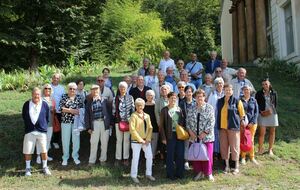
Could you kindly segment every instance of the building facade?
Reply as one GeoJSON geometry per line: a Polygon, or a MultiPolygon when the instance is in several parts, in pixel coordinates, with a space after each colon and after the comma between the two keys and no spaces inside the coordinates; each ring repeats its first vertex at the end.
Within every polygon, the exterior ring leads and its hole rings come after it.
{"type": "Polygon", "coordinates": [[[231,62],[238,64],[248,63],[260,58],[269,57],[297,63],[300,63],[300,10],[300,0],[222,0],[222,10],[220,18],[221,28],[222,52],[222,56],[227,58],[231,62]]]}

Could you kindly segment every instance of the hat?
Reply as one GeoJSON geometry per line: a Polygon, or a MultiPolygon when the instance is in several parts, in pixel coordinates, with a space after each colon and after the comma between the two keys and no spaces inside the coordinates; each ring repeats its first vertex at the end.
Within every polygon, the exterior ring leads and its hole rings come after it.
{"type": "Polygon", "coordinates": [[[91,90],[94,89],[99,89],[100,88],[99,85],[94,84],[91,86],[91,90]]]}

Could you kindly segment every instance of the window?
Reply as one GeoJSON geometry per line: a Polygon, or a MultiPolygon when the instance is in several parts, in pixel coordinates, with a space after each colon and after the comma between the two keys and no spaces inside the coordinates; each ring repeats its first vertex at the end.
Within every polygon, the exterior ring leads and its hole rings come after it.
{"type": "Polygon", "coordinates": [[[288,55],[294,52],[294,41],[293,26],[293,22],[292,11],[291,2],[289,2],[284,8],[284,15],[285,23],[286,39],[287,55],[288,55]]]}

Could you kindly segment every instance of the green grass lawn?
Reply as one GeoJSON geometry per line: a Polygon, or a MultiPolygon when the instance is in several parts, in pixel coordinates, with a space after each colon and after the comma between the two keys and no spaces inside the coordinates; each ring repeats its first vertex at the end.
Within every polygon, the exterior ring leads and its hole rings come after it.
{"type": "MultiPolygon", "coordinates": [[[[258,156],[259,166],[255,166],[249,163],[245,166],[241,166],[241,170],[240,174],[236,176],[222,174],[219,166],[214,170],[215,182],[211,183],[205,180],[196,182],[192,181],[193,173],[190,171],[186,172],[186,178],[178,181],[170,181],[165,178],[165,170],[161,164],[156,164],[153,168],[153,174],[157,180],[154,184],[144,179],[144,163],[140,165],[139,172],[141,179],[141,185],[133,185],[129,176],[130,168],[116,167],[113,166],[114,156],[114,139],[112,138],[109,143],[109,165],[104,167],[97,165],[92,168],[87,167],[87,163],[89,154],[89,137],[85,132],[81,136],[81,143],[80,158],[82,162],[81,166],[77,167],[69,160],[69,166],[64,168],[60,165],[62,153],[59,151],[51,149],[49,154],[53,156],[55,161],[49,163],[52,173],[52,177],[44,177],[39,166],[32,160],[33,173],[33,177],[24,177],[24,170],[25,164],[23,160],[22,148],[24,129],[20,113],[24,102],[30,98],[30,92],[22,92],[14,91],[0,92],[0,189],[112,189],[193,189],[198,189],[202,188],[211,189],[300,189],[300,123],[299,119],[300,107],[300,85],[277,72],[270,72],[270,78],[273,86],[277,91],[279,95],[279,104],[278,109],[280,124],[277,130],[275,147],[274,152],[276,156],[270,158],[268,155],[258,156]]],[[[260,89],[260,80],[262,77],[262,72],[257,69],[250,69],[248,74],[256,89],[260,89]]],[[[117,68],[112,74],[114,84],[117,84],[127,72],[119,72],[117,68]]],[[[95,82],[95,75],[84,77],[88,87],[95,82]]],[[[63,82],[65,84],[73,79],[67,79],[63,82]]]]}

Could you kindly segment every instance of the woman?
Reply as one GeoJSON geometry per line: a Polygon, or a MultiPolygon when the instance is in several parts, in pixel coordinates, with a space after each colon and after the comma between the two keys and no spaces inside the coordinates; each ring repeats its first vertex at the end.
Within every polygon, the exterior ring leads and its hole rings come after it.
{"type": "Polygon", "coordinates": [[[258,124],[260,126],[259,133],[259,148],[258,153],[263,155],[264,151],[263,147],[265,132],[266,134],[266,127],[269,127],[269,155],[273,157],[273,146],[275,139],[275,129],[278,125],[279,127],[278,119],[277,110],[276,112],[278,98],[277,100],[277,95],[276,91],[274,91],[269,80],[267,79],[266,79],[262,81],[262,88],[261,90],[257,92],[255,97],[257,101],[259,109],[258,124]]]}
{"type": "Polygon", "coordinates": [[[224,90],[225,96],[217,101],[217,124],[220,131],[220,149],[222,159],[225,160],[225,168],[224,173],[230,172],[229,160],[229,156],[231,152],[231,160],[235,162],[235,166],[231,172],[235,175],[239,173],[239,165],[240,143],[240,126],[244,126],[244,119],[245,115],[243,105],[241,101],[237,99],[233,96],[233,87],[229,84],[224,85],[224,90]]]}
{"type": "MultiPolygon", "coordinates": [[[[46,102],[48,104],[49,110],[49,121],[47,131],[47,143],[46,148],[48,152],[49,150],[50,144],[53,132],[53,122],[55,111],[55,101],[51,96],[53,92],[52,88],[50,84],[46,84],[43,86],[42,95],[42,100],[46,102]]],[[[40,155],[41,151],[41,147],[37,144],[36,146],[36,150],[37,156],[36,163],[40,164],[42,163],[40,155]]],[[[52,161],[53,159],[52,157],[48,156],[47,159],[48,161],[52,161]]]]}
{"type": "Polygon", "coordinates": [[[109,88],[113,91],[112,85],[113,87],[112,79],[110,77],[110,70],[108,68],[104,68],[102,71],[103,77],[105,81],[105,86],[109,88]]]}
{"type": "Polygon", "coordinates": [[[176,79],[176,80],[180,80],[180,73],[183,69],[184,70],[185,63],[184,62],[182,59],[179,59],[176,64],[177,69],[175,70],[174,71],[174,75],[176,79]]]}
{"type": "MultiPolygon", "coordinates": [[[[241,164],[244,165],[246,164],[246,154],[249,153],[250,159],[251,162],[257,165],[258,163],[254,157],[254,138],[257,126],[257,121],[259,110],[258,112],[258,107],[256,99],[253,97],[251,97],[251,93],[252,89],[249,85],[246,85],[242,87],[243,93],[244,94],[241,100],[243,104],[244,110],[247,118],[245,124],[246,125],[245,127],[249,129],[251,133],[252,138],[252,142],[253,142],[251,150],[249,152],[245,152],[241,151],[241,164]]],[[[241,130],[244,130],[242,126],[241,130]]]]}
{"type": "Polygon", "coordinates": [[[155,97],[155,93],[153,90],[149,90],[147,91],[146,92],[146,96],[147,102],[145,103],[144,112],[148,114],[150,117],[151,122],[153,130],[152,131],[152,136],[151,145],[153,157],[154,159],[157,151],[157,147],[159,135],[158,131],[159,133],[158,125],[155,113],[155,100],[154,102],[155,97]]]}
{"type": "Polygon", "coordinates": [[[160,115],[162,108],[163,108],[168,105],[168,99],[169,101],[168,95],[170,92],[170,87],[167,85],[162,85],[160,88],[160,96],[157,102],[156,101],[155,111],[157,122],[158,123],[160,123],[160,115]]]}
{"type": "MultiPolygon", "coordinates": [[[[205,76],[205,83],[203,85],[202,84],[200,88],[205,91],[206,97],[208,98],[210,94],[213,90],[212,77],[213,76],[209,73],[208,72],[205,76]]],[[[207,100],[206,101],[207,103],[207,100]]]]}
{"type": "Polygon", "coordinates": [[[168,106],[164,107],[161,111],[160,116],[160,132],[162,143],[166,145],[167,151],[166,164],[167,174],[167,178],[174,180],[177,178],[183,178],[184,166],[184,141],[177,139],[176,130],[176,126],[179,124],[183,125],[183,114],[180,108],[176,105],[177,101],[177,94],[171,91],[168,95],[168,99],[169,101],[168,106]],[[175,175],[174,172],[174,161],[175,159],[176,168],[175,175]]]}
{"type": "Polygon", "coordinates": [[[195,92],[194,96],[196,100],[196,105],[193,105],[192,109],[188,112],[186,126],[189,132],[192,141],[201,140],[206,146],[209,159],[208,161],[193,161],[193,168],[196,174],[194,181],[204,177],[204,175],[207,176],[210,181],[215,181],[212,174],[213,164],[213,153],[214,131],[215,119],[214,115],[214,111],[213,107],[205,102],[205,90],[200,89],[195,92]]]}
{"type": "Polygon", "coordinates": [[[144,82],[145,86],[147,86],[151,88],[154,84],[158,83],[158,79],[156,75],[156,70],[154,65],[150,65],[149,70],[149,75],[148,75],[144,77],[144,82]]]}
{"type": "Polygon", "coordinates": [[[119,126],[120,121],[129,122],[130,117],[131,115],[134,111],[134,101],[132,96],[127,94],[127,90],[128,86],[126,82],[124,81],[123,81],[119,83],[119,87],[118,89],[120,93],[120,94],[115,97],[113,101],[113,115],[115,124],[116,136],[117,140],[116,141],[116,151],[115,156],[116,160],[115,164],[117,167],[124,158],[123,163],[126,166],[130,165],[129,164],[128,158],[129,160],[130,139],[130,132],[128,131],[120,131],[119,126]],[[122,143],[123,145],[123,155],[122,152],[122,143]]]}
{"type": "MultiPolygon", "coordinates": [[[[186,118],[189,112],[192,111],[192,110],[196,103],[194,99],[193,98],[193,88],[190,86],[186,86],[184,90],[185,94],[185,98],[180,102],[179,106],[181,109],[183,113],[184,122],[186,125],[187,121],[187,118],[186,118]]],[[[188,170],[190,169],[188,160],[188,156],[189,140],[186,140],[185,143],[185,154],[184,152],[185,163],[184,165],[186,170],[188,170]]]]}
{"type": "Polygon", "coordinates": [[[91,145],[90,150],[89,165],[94,165],[96,162],[99,139],[101,143],[101,153],[99,158],[101,165],[105,165],[107,158],[107,149],[109,137],[109,130],[111,113],[109,113],[109,108],[108,104],[107,99],[102,98],[100,92],[100,87],[97,85],[92,85],[91,90],[91,98],[87,100],[85,107],[85,126],[88,132],[91,136],[90,141],[91,145]]]}
{"type": "Polygon", "coordinates": [[[87,95],[87,91],[84,90],[85,84],[83,80],[81,79],[80,79],[76,81],[77,87],[76,94],[80,96],[83,102],[84,103],[86,99],[87,95]]]}
{"type": "Polygon", "coordinates": [[[131,116],[129,124],[130,128],[131,140],[131,144],[133,155],[132,154],[131,174],[130,174],[132,179],[134,183],[139,183],[139,181],[137,177],[138,172],[138,168],[140,153],[141,149],[143,149],[145,155],[146,161],[146,178],[150,180],[151,181],[155,181],[155,179],[152,175],[152,165],[153,159],[152,155],[151,146],[152,127],[150,117],[149,115],[143,112],[144,106],[145,106],[145,102],[142,98],[137,98],[135,102],[136,112],[134,112],[131,116]]]}
{"type": "Polygon", "coordinates": [[[178,104],[179,106],[184,99],[185,97],[185,91],[186,83],[183,81],[179,81],[177,84],[179,94],[178,92],[178,104]]]}
{"type": "Polygon", "coordinates": [[[62,135],[63,155],[62,160],[63,158],[62,166],[67,166],[68,165],[69,153],[70,139],[72,135],[72,139],[73,149],[72,155],[74,162],[76,165],[80,164],[79,156],[78,152],[80,147],[80,133],[74,130],[74,117],[79,114],[79,109],[84,107],[83,106],[82,100],[79,95],[76,95],[76,91],[77,87],[76,83],[72,82],[68,84],[68,93],[63,95],[59,105],[60,109],[62,113],[62,120],[61,127],[62,135]]]}
{"type": "MultiPolygon", "coordinates": [[[[217,115],[218,113],[217,108],[217,104],[218,100],[224,97],[224,93],[223,89],[224,85],[224,80],[220,77],[219,77],[214,80],[214,82],[215,90],[210,94],[208,100],[208,104],[212,105],[215,111],[215,120],[217,120],[217,115]]],[[[214,149],[213,147],[214,152],[214,156],[215,160],[219,159],[220,155],[220,145],[219,134],[219,130],[217,124],[217,122],[215,122],[214,133],[215,138],[214,145],[214,149]]]]}

